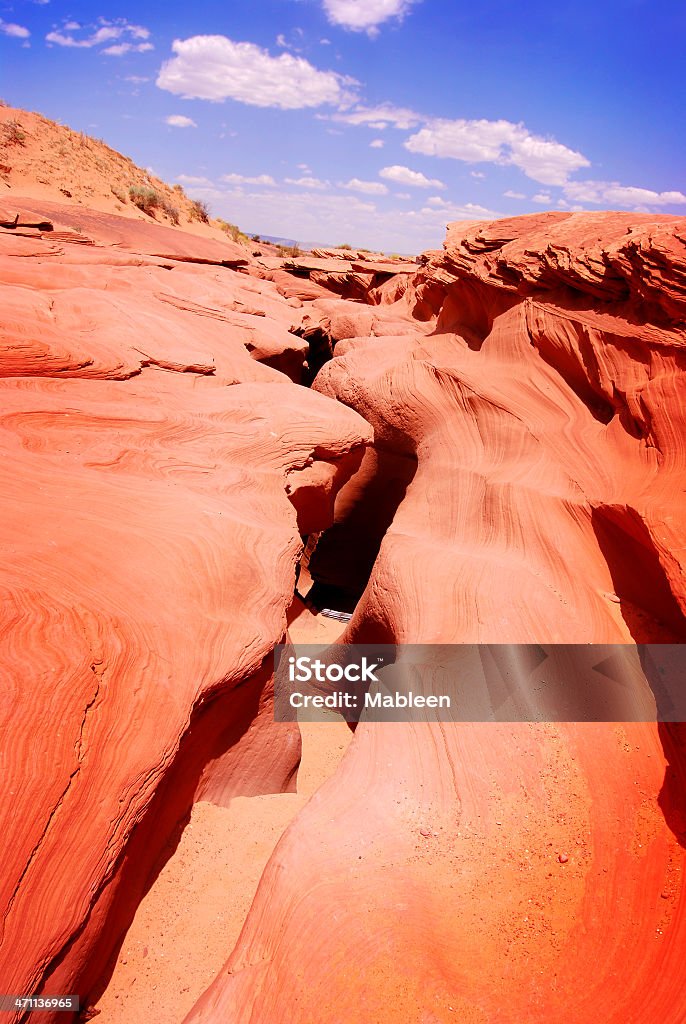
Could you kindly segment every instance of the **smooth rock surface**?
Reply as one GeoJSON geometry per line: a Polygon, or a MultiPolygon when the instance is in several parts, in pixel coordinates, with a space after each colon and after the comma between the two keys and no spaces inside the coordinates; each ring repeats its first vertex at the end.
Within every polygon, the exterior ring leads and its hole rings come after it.
{"type": "MultiPolygon", "coordinates": [[[[683,553],[686,539],[684,518],[683,221],[670,218],[552,214],[495,223],[450,226],[445,253],[431,255],[411,289],[439,311],[437,328],[428,336],[362,338],[341,342],[314,387],[364,415],[374,427],[376,451],[404,452],[418,464],[380,545],[370,579],[342,641],[507,643],[684,642],[686,635],[683,553]]],[[[282,839],[267,868],[243,933],[225,968],[187,1019],[189,1024],[278,1020],[286,999],[290,1024],[467,1022],[680,1023],[686,1011],[681,981],[686,935],[684,888],[686,745],[679,725],[521,722],[508,724],[361,724],[337,775],[321,789],[282,839]]],[[[336,516],[337,548],[348,577],[360,545],[362,492],[373,484],[369,473],[348,483],[336,516]]]]}
{"type": "MultiPolygon", "coordinates": [[[[172,271],[111,244],[110,224],[97,215],[95,248],[14,237],[0,240],[0,353],[1,651],[3,683],[0,711],[4,753],[2,820],[2,992],[89,992],[100,980],[113,948],[127,927],[164,850],[199,797],[223,805],[233,797],[291,790],[301,748],[297,728],[273,723],[268,655],[285,633],[302,531],[330,526],[336,492],[358,465],[372,433],[363,418],[326,397],[296,386],[272,363],[303,354],[303,341],[289,332],[294,311],[271,284],[221,267],[176,263],[172,271]]],[[[197,252],[197,239],[178,233],[178,253],[197,252]]]]}

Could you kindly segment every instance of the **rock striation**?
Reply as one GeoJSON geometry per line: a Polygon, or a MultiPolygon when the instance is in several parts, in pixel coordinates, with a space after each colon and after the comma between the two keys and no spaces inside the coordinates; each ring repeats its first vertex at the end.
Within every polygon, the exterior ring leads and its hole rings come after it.
{"type": "MultiPolygon", "coordinates": [[[[670,217],[548,214],[492,223],[450,225],[444,252],[427,254],[404,299],[429,318],[430,332],[341,340],[315,380],[315,389],[361,414],[374,428],[374,449],[338,498],[334,544],[324,540],[309,566],[315,579],[355,586],[369,576],[342,642],[597,643],[686,641],[684,566],[684,302],[686,221],[670,217]],[[370,571],[364,510],[366,495],[390,492],[370,571]]],[[[420,722],[390,726],[362,722],[337,774],[319,791],[281,840],[266,870],[240,940],[222,973],[186,1020],[191,1024],[262,1022],[287,1016],[291,1023],[471,1021],[680,1022],[686,1011],[680,978],[686,942],[684,871],[686,820],[683,726],[642,723],[470,723],[439,726],[420,722]]]]}
{"type": "MultiPolygon", "coordinates": [[[[193,204],[147,216],[89,177],[103,160],[118,190],[151,184],[126,158],[37,116],[5,109],[0,127],[0,175],[9,187],[0,210],[0,588],[3,764],[0,991],[34,993],[79,992],[87,1010],[106,983],[114,955],[145,892],[179,839],[194,803],[292,791],[301,751],[297,727],[273,722],[272,650],[287,634],[296,570],[307,535],[321,535],[308,569],[317,586],[333,588],[355,610],[342,642],[484,643],[635,643],[686,642],[685,473],[686,221],[671,217],[558,213],[449,227],[445,248],[414,263],[345,249],[278,258],[249,250],[193,219],[193,204]],[[62,145],[84,157],[81,179],[58,180],[59,202],[49,175],[62,145]],[[45,169],[26,195],[15,194],[42,152],[45,169]]],[[[340,766],[282,835],[227,965],[187,1018],[189,1024],[384,1024],[468,1021],[679,1024],[684,1020],[686,745],[683,724],[585,723],[419,723],[359,726],[340,766]]],[[[168,206],[180,193],[154,181],[168,206]]]]}
{"type": "Polygon", "coordinates": [[[308,344],[290,331],[300,320],[272,283],[236,271],[235,246],[110,216],[101,212],[15,199],[16,210],[32,210],[66,228],[23,236],[14,225],[0,234],[0,491],[2,544],[0,654],[3,684],[0,712],[3,741],[1,990],[16,993],[79,992],[84,1000],[100,984],[111,954],[196,798],[224,803],[233,797],[292,789],[300,748],[298,729],[273,723],[269,654],[284,634],[303,534],[331,525],[336,492],[359,465],[372,434],[363,417],[322,395],[298,386],[308,344]],[[79,245],[79,226],[94,244],[79,245]]]}

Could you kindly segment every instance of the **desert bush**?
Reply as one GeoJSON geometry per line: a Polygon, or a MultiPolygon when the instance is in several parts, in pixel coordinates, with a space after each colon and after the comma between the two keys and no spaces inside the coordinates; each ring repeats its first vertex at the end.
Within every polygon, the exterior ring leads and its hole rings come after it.
{"type": "Polygon", "coordinates": [[[261,241],[261,236],[258,234],[253,234],[255,235],[250,236],[252,241],[258,243],[262,242],[261,241]]]}
{"type": "Polygon", "coordinates": [[[114,196],[120,203],[125,204],[126,202],[126,196],[121,189],[118,189],[111,187],[111,192],[114,196]]]}
{"type": "Polygon", "coordinates": [[[206,202],[199,200],[192,200],[189,213],[189,219],[192,221],[198,221],[204,223],[209,223],[209,208],[206,202]]]}
{"type": "Polygon", "coordinates": [[[336,247],[342,250],[351,250],[352,248],[350,244],[346,243],[343,243],[336,247]]]}
{"type": "Polygon", "coordinates": [[[170,218],[173,225],[179,225],[179,212],[177,208],[167,201],[165,200],[161,203],[163,212],[170,218]]]}
{"type": "Polygon", "coordinates": [[[294,258],[301,255],[301,251],[298,245],[286,246],[282,244],[277,245],[278,254],[283,257],[294,258]]]}
{"type": "Polygon", "coordinates": [[[144,212],[150,213],[161,205],[161,198],[157,192],[153,189],[139,186],[131,186],[129,189],[129,198],[133,204],[144,212]]]}
{"type": "Polygon", "coordinates": [[[4,123],[2,127],[3,137],[4,144],[10,144],[25,145],[26,135],[19,122],[15,120],[9,120],[4,123]]]}
{"type": "Polygon", "coordinates": [[[178,183],[172,186],[173,190],[181,195],[185,194],[184,193],[184,189],[182,185],[178,183]]]}
{"type": "Polygon", "coordinates": [[[239,229],[237,225],[227,222],[221,218],[216,218],[216,222],[222,231],[223,231],[235,242],[241,244],[246,244],[249,240],[247,235],[239,229]]]}

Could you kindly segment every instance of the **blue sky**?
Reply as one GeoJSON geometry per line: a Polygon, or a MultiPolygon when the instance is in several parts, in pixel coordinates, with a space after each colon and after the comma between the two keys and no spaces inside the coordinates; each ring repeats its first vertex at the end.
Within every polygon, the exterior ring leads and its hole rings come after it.
{"type": "Polygon", "coordinates": [[[84,3],[80,0],[0,0],[0,94],[9,103],[38,111],[101,138],[170,182],[181,181],[190,195],[208,200],[213,212],[251,231],[328,244],[348,243],[407,253],[440,246],[449,220],[486,219],[549,209],[615,209],[686,214],[683,59],[686,36],[686,9],[681,0],[597,0],[464,3],[457,0],[188,0],[84,3]]]}

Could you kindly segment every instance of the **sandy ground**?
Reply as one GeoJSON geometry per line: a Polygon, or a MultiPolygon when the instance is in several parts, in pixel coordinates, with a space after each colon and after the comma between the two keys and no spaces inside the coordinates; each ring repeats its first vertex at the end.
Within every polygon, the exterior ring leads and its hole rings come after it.
{"type": "MultiPolygon", "coordinates": [[[[334,773],[352,736],[346,725],[337,719],[327,723],[302,723],[303,758],[298,777],[298,793],[234,799],[228,809],[201,802],[196,805],[176,850],[141,903],[122,946],[111,981],[97,1004],[99,1024],[174,1024],[181,1021],[225,963],[238,938],[264,868],[280,836],[317,788],[334,773]]],[[[338,622],[313,614],[297,598],[288,625],[293,639],[302,642],[326,642],[335,639],[344,628],[338,622]]]]}

